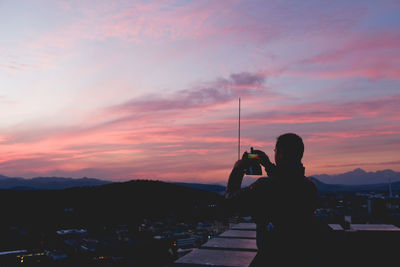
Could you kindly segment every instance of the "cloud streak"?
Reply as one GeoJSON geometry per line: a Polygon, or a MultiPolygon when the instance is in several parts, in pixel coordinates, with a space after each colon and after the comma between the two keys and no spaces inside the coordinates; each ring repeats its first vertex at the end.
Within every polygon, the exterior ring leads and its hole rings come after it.
{"type": "Polygon", "coordinates": [[[389,79],[400,80],[400,72],[398,68],[400,46],[400,35],[396,32],[385,32],[377,34],[364,34],[338,47],[321,53],[317,55],[300,61],[297,66],[287,72],[288,75],[301,76],[307,76],[332,79],[343,78],[361,77],[379,79],[389,79]]]}
{"type": "Polygon", "coordinates": [[[258,93],[266,92],[267,88],[264,84],[266,78],[261,75],[244,72],[230,75],[229,79],[224,79],[222,78],[210,83],[203,84],[197,87],[178,91],[168,95],[150,95],[142,97],[138,99],[134,99],[122,104],[110,108],[111,111],[147,112],[152,111],[180,110],[204,108],[226,103],[240,97],[254,97],[258,93]]]}
{"type": "Polygon", "coordinates": [[[324,122],[333,122],[349,120],[354,120],[362,118],[379,118],[386,121],[396,121],[400,111],[398,108],[400,101],[400,95],[394,95],[394,96],[378,98],[369,98],[361,100],[357,102],[322,102],[281,106],[277,109],[273,110],[269,110],[259,113],[251,114],[245,121],[252,124],[272,123],[279,124],[298,124],[324,122]]]}

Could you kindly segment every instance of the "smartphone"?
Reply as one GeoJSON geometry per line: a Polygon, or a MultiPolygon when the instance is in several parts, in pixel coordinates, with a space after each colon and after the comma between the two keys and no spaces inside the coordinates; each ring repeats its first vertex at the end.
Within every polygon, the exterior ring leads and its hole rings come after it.
{"type": "Polygon", "coordinates": [[[248,158],[251,159],[259,159],[259,155],[254,153],[248,153],[248,158]]]}
{"type": "Polygon", "coordinates": [[[249,175],[262,175],[262,172],[260,164],[258,163],[259,155],[253,152],[253,147],[251,147],[251,149],[250,153],[247,154],[248,160],[249,158],[248,165],[248,166],[246,170],[246,174],[249,175]]]}

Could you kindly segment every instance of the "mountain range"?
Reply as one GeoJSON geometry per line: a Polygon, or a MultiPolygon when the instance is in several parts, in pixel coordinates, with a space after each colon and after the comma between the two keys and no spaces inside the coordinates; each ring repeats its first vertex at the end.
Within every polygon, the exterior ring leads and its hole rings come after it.
{"type": "MultiPolygon", "coordinates": [[[[352,171],[341,174],[333,175],[321,174],[323,175],[315,175],[310,177],[318,187],[318,191],[322,193],[327,192],[352,192],[371,191],[388,192],[389,188],[389,179],[391,182],[392,191],[400,191],[400,172],[396,172],[392,170],[384,170],[373,172],[367,172],[359,168],[352,171]]],[[[178,183],[178,184],[193,188],[206,190],[222,194],[226,191],[226,181],[217,185],[212,184],[178,183]]],[[[246,187],[255,182],[257,178],[250,176],[245,176],[242,183],[242,187],[246,187]]]]}
{"type": "MultiPolygon", "coordinates": [[[[323,174],[310,177],[317,185],[320,192],[355,191],[387,191],[390,179],[393,191],[400,191],[400,172],[396,172],[391,170],[384,170],[373,172],[367,172],[361,169],[357,169],[342,174],[332,175],[323,174]]],[[[38,177],[30,179],[26,179],[18,177],[9,177],[0,175],[0,189],[25,190],[55,190],[72,188],[77,187],[90,187],[104,185],[114,183],[111,181],[102,180],[86,177],[77,179],[75,178],[49,177],[38,177]]],[[[173,184],[222,194],[225,192],[226,182],[218,184],[185,183],[179,182],[173,184]]],[[[242,185],[244,187],[249,185],[257,179],[251,176],[245,176],[242,185]]]]}
{"type": "Polygon", "coordinates": [[[142,218],[151,218],[158,219],[176,216],[187,219],[208,216],[214,218],[222,212],[215,206],[223,200],[222,196],[212,192],[185,187],[165,182],[150,180],[133,180],[126,182],[117,182],[105,185],[68,188],[63,190],[0,190],[1,215],[0,226],[9,225],[25,225],[47,229],[54,227],[76,227],[76,225],[84,225],[95,226],[101,223],[114,225],[118,224],[139,223],[142,218]]]}
{"type": "Polygon", "coordinates": [[[108,181],[85,177],[77,179],[73,178],[51,177],[38,177],[30,179],[26,179],[18,177],[9,177],[0,175],[0,189],[26,190],[39,190],[37,189],[45,190],[64,189],[76,187],[96,186],[109,184],[113,182],[108,181]]]}
{"type": "MultiPolygon", "coordinates": [[[[324,183],[313,177],[310,177],[314,182],[317,186],[319,193],[342,192],[372,192],[370,191],[379,192],[389,192],[389,187],[388,183],[369,184],[363,185],[350,185],[334,184],[330,184],[324,183]]],[[[192,183],[177,183],[180,185],[196,189],[199,189],[214,192],[222,195],[225,193],[226,187],[221,185],[211,185],[192,183]]],[[[393,192],[400,192],[400,182],[392,182],[391,187],[393,192]]],[[[251,178],[251,181],[245,178],[247,182],[241,186],[246,188],[246,185],[249,185],[257,179],[251,178]]]]}
{"type": "MultiPolygon", "coordinates": [[[[326,174],[313,175],[311,176],[313,179],[326,184],[335,185],[352,186],[382,184],[388,184],[390,180],[390,182],[400,182],[400,172],[396,172],[392,170],[382,170],[374,172],[367,172],[359,168],[352,171],[339,174],[330,175],[326,174]]],[[[247,186],[254,182],[257,179],[251,176],[245,176],[243,182],[243,186],[247,186]]]]}
{"type": "Polygon", "coordinates": [[[400,172],[396,172],[392,170],[387,169],[374,172],[367,172],[359,168],[355,169],[355,170],[341,174],[331,175],[324,174],[318,175],[313,175],[313,177],[325,183],[332,184],[355,185],[363,185],[384,183],[388,183],[389,181],[394,182],[400,182],[400,172]]]}

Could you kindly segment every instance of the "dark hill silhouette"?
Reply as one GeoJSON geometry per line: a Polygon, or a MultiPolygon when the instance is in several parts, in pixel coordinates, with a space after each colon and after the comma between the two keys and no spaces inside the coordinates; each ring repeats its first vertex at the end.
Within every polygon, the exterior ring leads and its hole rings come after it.
{"type": "Polygon", "coordinates": [[[224,194],[226,189],[226,187],[224,186],[214,184],[210,184],[192,183],[187,183],[177,182],[173,184],[184,186],[191,188],[213,192],[220,194],[224,194]]]}
{"type": "Polygon", "coordinates": [[[82,225],[102,225],[122,223],[137,223],[144,217],[160,219],[169,217],[184,218],[191,220],[211,216],[219,216],[213,204],[218,204],[224,197],[215,193],[158,181],[135,180],[130,182],[115,183],[93,187],[83,187],[60,190],[25,190],[21,191],[5,190],[0,190],[0,197],[2,220],[0,224],[15,225],[26,225],[40,227],[54,227],[58,228],[69,227],[78,227],[82,225]]]}

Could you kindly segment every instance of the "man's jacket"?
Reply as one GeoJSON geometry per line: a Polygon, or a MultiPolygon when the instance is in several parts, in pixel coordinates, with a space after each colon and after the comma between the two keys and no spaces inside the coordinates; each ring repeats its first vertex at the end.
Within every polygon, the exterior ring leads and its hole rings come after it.
{"type": "Polygon", "coordinates": [[[310,179],[304,176],[304,168],[301,164],[294,166],[276,166],[268,172],[269,177],[260,178],[254,183],[248,187],[243,189],[238,188],[238,184],[228,184],[226,199],[229,208],[238,211],[243,215],[251,215],[257,226],[257,240],[258,254],[252,266],[260,266],[267,262],[277,264],[277,261],[281,263],[288,261],[297,264],[301,262],[305,263],[309,263],[309,249],[313,244],[310,243],[316,242],[316,233],[319,226],[314,213],[316,207],[317,197],[317,187],[310,179]]]}

